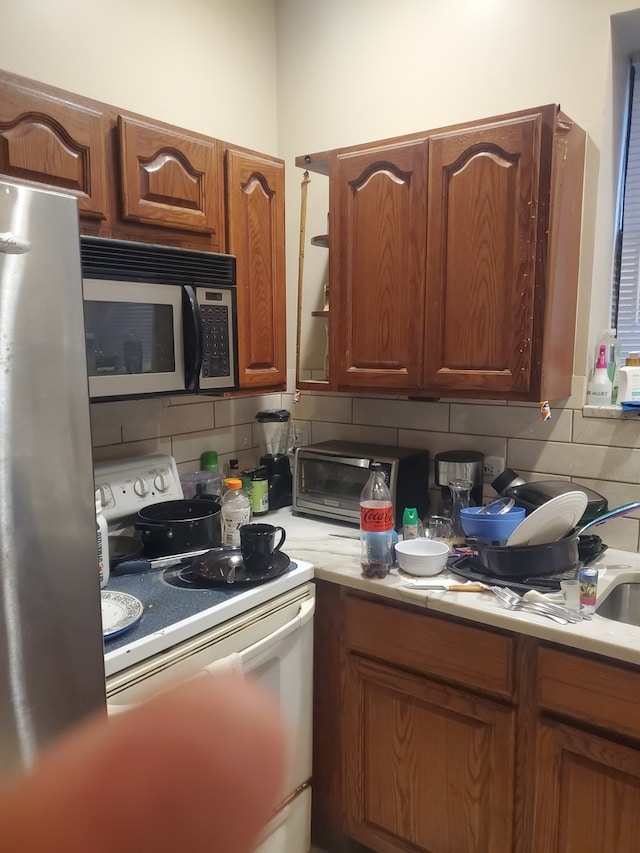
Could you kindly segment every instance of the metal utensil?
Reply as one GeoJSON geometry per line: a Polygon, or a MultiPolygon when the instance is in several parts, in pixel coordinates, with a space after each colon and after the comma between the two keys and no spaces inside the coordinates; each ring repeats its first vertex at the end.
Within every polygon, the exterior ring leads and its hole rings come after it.
{"type": "Polygon", "coordinates": [[[513,498],[502,497],[493,501],[486,505],[481,507],[475,515],[500,515],[506,513],[514,506],[515,502],[513,498]]]}
{"type": "Polygon", "coordinates": [[[238,556],[231,556],[228,560],[228,564],[229,568],[226,577],[226,583],[231,584],[235,582],[236,572],[237,567],[242,563],[242,557],[238,556]]]}
{"type": "Polygon", "coordinates": [[[447,584],[407,583],[403,586],[408,589],[443,591],[468,592],[484,592],[489,588],[484,585],[471,583],[469,584],[447,584]]]}
{"type": "Polygon", "coordinates": [[[146,558],[139,558],[124,560],[114,565],[111,569],[111,573],[115,575],[119,575],[139,573],[151,570],[167,568],[177,565],[189,559],[206,554],[209,549],[202,549],[200,550],[150,559],[146,558]]]}
{"type": "Polygon", "coordinates": [[[525,602],[520,596],[505,587],[499,587],[493,586],[489,588],[495,595],[500,605],[506,609],[512,611],[519,610],[545,616],[555,622],[565,625],[572,621],[567,618],[561,617],[550,612],[545,606],[534,603],[525,602]]]}

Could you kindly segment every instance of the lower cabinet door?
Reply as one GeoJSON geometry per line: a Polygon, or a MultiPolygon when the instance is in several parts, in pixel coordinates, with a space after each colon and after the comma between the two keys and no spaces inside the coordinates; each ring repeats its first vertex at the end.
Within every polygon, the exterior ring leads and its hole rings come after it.
{"type": "Polygon", "coordinates": [[[559,723],[544,721],[538,727],[536,754],[536,780],[534,829],[531,850],[559,853],[614,853],[634,853],[640,849],[640,751],[607,740],[559,723]]]}
{"type": "Polygon", "coordinates": [[[515,712],[510,707],[370,661],[352,653],[348,655],[345,694],[345,733],[344,767],[347,808],[347,833],[374,851],[427,851],[431,853],[505,853],[512,850],[515,722],[515,712]]]}

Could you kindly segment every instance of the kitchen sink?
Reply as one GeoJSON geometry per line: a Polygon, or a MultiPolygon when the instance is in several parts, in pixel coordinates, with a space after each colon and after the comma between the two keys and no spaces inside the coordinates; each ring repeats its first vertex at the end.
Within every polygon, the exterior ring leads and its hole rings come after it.
{"type": "Polygon", "coordinates": [[[596,608],[596,613],[605,618],[633,625],[640,627],[640,580],[635,581],[621,582],[610,589],[596,608]]]}

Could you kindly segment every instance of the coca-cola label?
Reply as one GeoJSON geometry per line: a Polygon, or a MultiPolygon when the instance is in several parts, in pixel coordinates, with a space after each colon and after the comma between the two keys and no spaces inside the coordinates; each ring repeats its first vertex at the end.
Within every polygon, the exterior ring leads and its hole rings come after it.
{"type": "Polygon", "coordinates": [[[393,509],[391,505],[387,506],[372,506],[360,505],[360,529],[367,532],[385,532],[390,530],[393,526],[393,509]]]}

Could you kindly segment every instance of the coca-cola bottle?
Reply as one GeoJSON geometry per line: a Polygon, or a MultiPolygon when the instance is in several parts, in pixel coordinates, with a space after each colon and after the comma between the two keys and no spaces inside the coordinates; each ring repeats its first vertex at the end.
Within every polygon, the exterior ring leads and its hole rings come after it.
{"type": "Polygon", "coordinates": [[[387,575],[393,565],[393,508],[389,489],[387,485],[381,463],[374,462],[370,466],[370,476],[360,495],[360,518],[361,564],[363,575],[370,578],[382,578],[387,575]]]}

